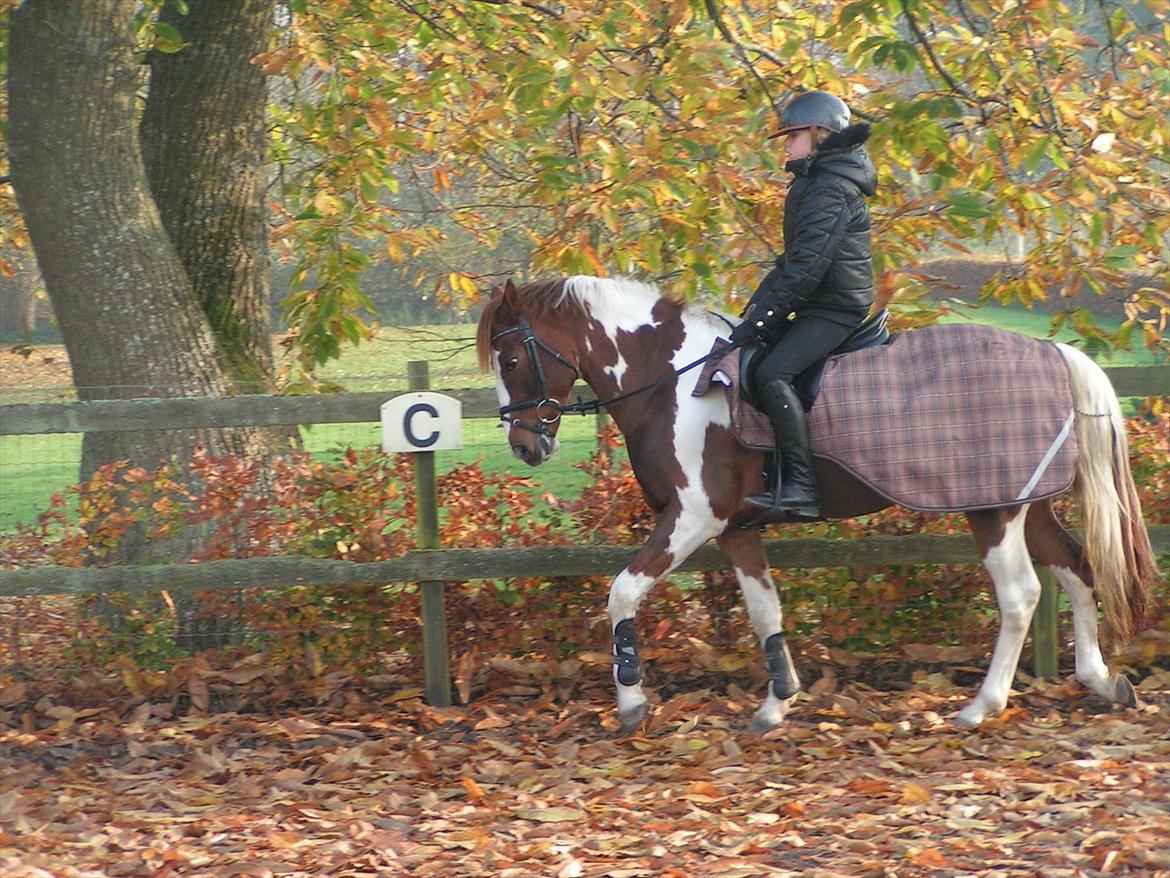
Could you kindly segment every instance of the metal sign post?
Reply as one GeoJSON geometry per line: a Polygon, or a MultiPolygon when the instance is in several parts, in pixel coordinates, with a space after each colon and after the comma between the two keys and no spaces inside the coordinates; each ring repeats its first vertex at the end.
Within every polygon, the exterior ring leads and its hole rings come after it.
{"type": "MultiPolygon", "coordinates": [[[[461,447],[461,403],[454,398],[426,391],[430,385],[427,361],[410,361],[408,365],[409,389],[414,392],[395,397],[382,405],[382,449],[388,452],[406,452],[411,454],[415,481],[417,542],[419,549],[439,549],[438,510],[434,451],[461,447]]],[[[426,700],[435,706],[450,706],[452,702],[443,587],[442,581],[419,582],[420,591],[426,700]]]]}

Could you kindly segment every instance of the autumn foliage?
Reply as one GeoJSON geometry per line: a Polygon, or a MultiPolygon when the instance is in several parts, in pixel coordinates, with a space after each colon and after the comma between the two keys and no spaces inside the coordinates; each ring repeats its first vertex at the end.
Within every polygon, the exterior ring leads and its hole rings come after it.
{"type": "Polygon", "coordinates": [[[1003,302],[1060,301],[1054,323],[1071,325],[1086,338],[1164,348],[1170,302],[1166,298],[1166,11],[1149,4],[988,3],[927,0],[849,3],[571,0],[560,3],[403,4],[390,2],[297,4],[279,44],[256,60],[270,76],[294,85],[272,108],[274,154],[286,181],[283,219],[274,236],[297,268],[288,307],[305,364],[336,354],[336,336],[359,337],[363,271],[373,262],[389,260],[425,294],[468,306],[503,273],[620,273],[659,280],[675,291],[733,307],[782,247],[780,222],[787,185],[783,152],[765,140],[791,96],[813,87],[839,93],[874,130],[869,146],[882,181],[872,207],[878,292],[899,326],[920,325],[938,316],[923,262],[939,255],[989,258],[1002,263],[982,292],[1003,302]],[[1120,333],[1098,328],[1086,298],[1132,290],[1120,333]]]}

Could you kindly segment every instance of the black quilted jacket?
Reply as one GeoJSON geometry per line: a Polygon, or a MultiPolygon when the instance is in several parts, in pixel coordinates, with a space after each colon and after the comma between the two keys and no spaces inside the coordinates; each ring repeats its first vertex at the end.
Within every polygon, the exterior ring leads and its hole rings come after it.
{"type": "Polygon", "coordinates": [[[871,225],[866,199],[876,191],[876,171],[862,144],[869,138],[869,125],[858,123],[828,137],[811,157],[788,162],[786,169],[795,175],[786,198],[784,217],[784,252],[754,294],[745,313],[750,315],[759,305],[781,314],[815,315],[853,326],[863,320],[875,298],[871,251],[871,225]]]}

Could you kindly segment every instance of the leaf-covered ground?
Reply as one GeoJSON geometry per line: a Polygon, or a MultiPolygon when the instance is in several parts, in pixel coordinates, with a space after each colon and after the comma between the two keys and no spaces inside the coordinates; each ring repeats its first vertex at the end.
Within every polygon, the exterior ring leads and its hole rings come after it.
{"type": "Polygon", "coordinates": [[[971,693],[940,675],[922,675],[908,691],[882,692],[824,676],[801,701],[786,727],[761,738],[745,731],[755,699],[731,685],[666,697],[640,735],[619,740],[603,669],[596,680],[565,701],[556,681],[501,688],[464,708],[430,709],[409,689],[388,694],[348,693],[343,707],[308,709],[277,717],[237,714],[174,716],[170,705],[76,710],[43,699],[35,708],[9,712],[0,739],[0,873],[9,878],[52,876],[607,876],[1016,876],[1170,875],[1170,691],[1146,686],[1140,709],[1111,708],[1069,681],[1018,691],[1008,712],[976,732],[959,732],[946,720],[971,693]]]}

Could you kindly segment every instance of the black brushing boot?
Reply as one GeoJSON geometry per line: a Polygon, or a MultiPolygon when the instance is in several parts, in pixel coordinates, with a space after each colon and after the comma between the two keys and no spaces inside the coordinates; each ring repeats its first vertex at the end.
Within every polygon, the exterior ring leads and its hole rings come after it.
{"type": "Polygon", "coordinates": [[[774,380],[764,385],[760,394],[764,409],[772,425],[775,437],[777,459],[770,493],[746,496],[745,501],[761,509],[760,513],[744,526],[749,528],[784,521],[808,521],[820,519],[820,513],[807,424],[802,404],[792,385],[782,380],[774,380]]]}

